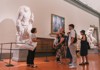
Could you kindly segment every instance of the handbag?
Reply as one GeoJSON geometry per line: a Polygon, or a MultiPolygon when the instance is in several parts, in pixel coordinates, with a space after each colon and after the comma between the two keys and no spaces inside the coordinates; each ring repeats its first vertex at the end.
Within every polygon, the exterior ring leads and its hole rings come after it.
{"type": "Polygon", "coordinates": [[[88,50],[89,49],[91,49],[90,46],[89,42],[87,41],[88,50]]]}
{"type": "Polygon", "coordinates": [[[33,42],[30,44],[31,43],[26,43],[22,45],[22,48],[25,49],[29,50],[34,51],[37,46],[37,42],[33,42]]]}
{"type": "Polygon", "coordinates": [[[90,47],[90,45],[87,39],[87,35],[86,37],[87,45],[88,49],[92,49],[90,47]]]}

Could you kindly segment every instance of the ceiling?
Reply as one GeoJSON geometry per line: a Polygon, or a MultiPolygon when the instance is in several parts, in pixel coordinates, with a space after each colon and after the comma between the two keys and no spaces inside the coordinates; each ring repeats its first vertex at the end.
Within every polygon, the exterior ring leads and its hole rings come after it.
{"type": "Polygon", "coordinates": [[[99,12],[100,12],[100,0],[78,0],[80,1],[94,9],[99,12]]]}

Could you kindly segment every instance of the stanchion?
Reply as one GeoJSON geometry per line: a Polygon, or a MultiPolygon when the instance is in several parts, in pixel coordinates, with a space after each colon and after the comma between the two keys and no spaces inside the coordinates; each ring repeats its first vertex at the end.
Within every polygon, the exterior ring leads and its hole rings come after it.
{"type": "Polygon", "coordinates": [[[5,66],[9,67],[13,67],[14,65],[11,64],[12,52],[12,44],[14,43],[11,43],[10,50],[10,56],[9,63],[5,66]]]}
{"type": "Polygon", "coordinates": [[[0,52],[1,50],[0,55],[0,61],[3,61],[2,56],[2,52],[3,44],[1,44],[1,48],[0,52]]]}
{"type": "Polygon", "coordinates": [[[47,55],[45,61],[44,59],[45,62],[49,62],[47,55]]]}
{"type": "MultiPolygon", "coordinates": [[[[49,62],[47,54],[49,52],[46,52],[46,59],[43,61],[48,62],[49,62]]],[[[49,48],[45,49],[48,50],[48,49],[49,48]]]]}

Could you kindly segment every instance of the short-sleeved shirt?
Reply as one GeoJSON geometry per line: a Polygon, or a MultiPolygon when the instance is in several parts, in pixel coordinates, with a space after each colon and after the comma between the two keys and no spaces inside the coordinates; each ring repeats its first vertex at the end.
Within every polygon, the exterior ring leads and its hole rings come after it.
{"type": "Polygon", "coordinates": [[[32,39],[38,38],[36,36],[36,34],[31,33],[30,40],[30,44],[36,46],[37,46],[37,42],[33,42],[32,39]]]}
{"type": "Polygon", "coordinates": [[[32,38],[33,39],[37,38],[35,34],[31,33],[30,38],[30,42],[32,42],[32,38]]]}
{"type": "Polygon", "coordinates": [[[31,39],[36,38],[37,38],[35,34],[31,34],[31,39]]]}
{"type": "Polygon", "coordinates": [[[75,30],[73,28],[70,32],[68,42],[68,47],[70,45],[72,36],[74,39],[75,37],[75,30]]]}

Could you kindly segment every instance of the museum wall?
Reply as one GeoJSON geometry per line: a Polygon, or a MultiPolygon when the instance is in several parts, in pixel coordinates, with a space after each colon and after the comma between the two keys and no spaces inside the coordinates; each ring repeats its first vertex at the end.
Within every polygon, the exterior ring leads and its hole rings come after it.
{"type": "Polygon", "coordinates": [[[25,5],[29,6],[34,13],[35,19],[33,26],[34,27],[36,27],[38,31],[37,35],[38,37],[47,38],[53,38],[49,35],[51,32],[51,14],[55,14],[61,16],[65,18],[65,29],[67,34],[68,28],[68,24],[72,23],[76,25],[76,29],[79,35],[80,30],[84,29],[86,30],[88,29],[90,25],[94,25],[98,27],[99,25],[99,19],[96,17],[82,10],[81,10],[78,8],[68,3],[63,0],[0,0],[0,26],[3,24],[5,25],[5,28],[3,28],[1,26],[0,30],[0,42],[9,42],[15,41],[16,37],[15,39],[15,34],[17,33],[13,32],[17,30],[14,30],[14,28],[11,27],[13,26],[14,27],[13,25],[15,25],[17,14],[17,12],[20,6],[25,5]],[[10,19],[12,21],[11,23],[6,21],[6,19],[10,19]],[[7,28],[8,28],[9,23],[10,24],[9,29],[13,29],[9,32],[7,28]],[[4,29],[8,31],[5,31],[6,33],[6,35],[1,35],[4,32],[4,29]],[[5,23],[3,23],[3,21],[7,22],[5,23]],[[11,36],[8,35],[12,34],[12,36],[11,36]],[[9,37],[9,40],[8,37],[6,36],[10,36],[9,37]],[[8,38],[6,38],[4,37],[6,37],[8,38]],[[3,40],[5,39],[5,41],[3,40]]]}

